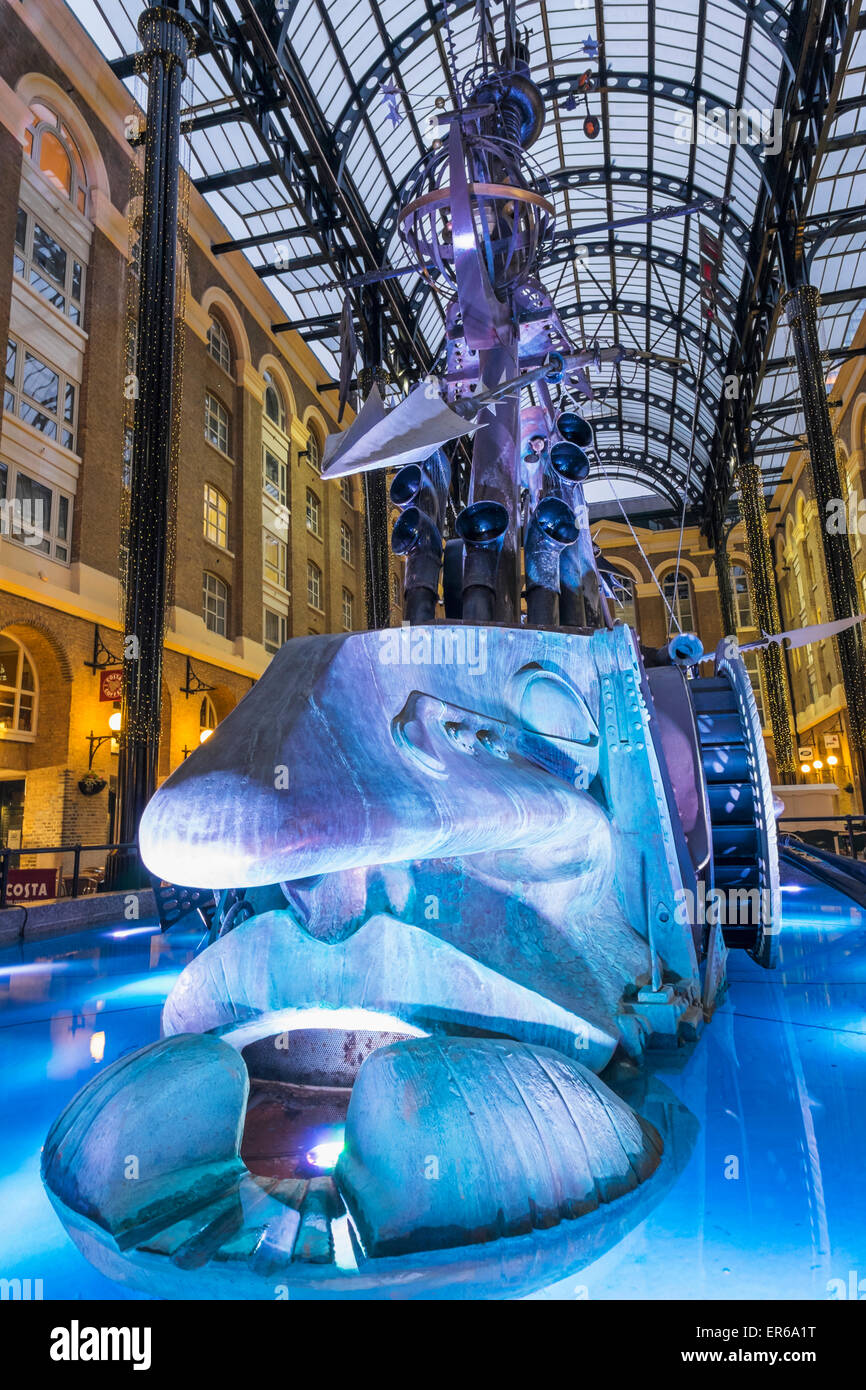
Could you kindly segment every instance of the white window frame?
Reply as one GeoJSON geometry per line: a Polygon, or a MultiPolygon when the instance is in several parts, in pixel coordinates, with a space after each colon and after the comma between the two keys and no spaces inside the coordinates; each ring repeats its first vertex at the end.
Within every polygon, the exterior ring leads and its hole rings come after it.
{"type": "Polygon", "coordinates": [[[269,529],[263,528],[263,580],[284,591],[287,587],[288,557],[288,548],[286,542],[269,529]],[[273,564],[269,559],[269,543],[276,548],[277,563],[273,564]]]}
{"type": "Polygon", "coordinates": [[[340,548],[342,561],[350,566],[354,566],[353,554],[354,552],[354,537],[351,529],[345,522],[341,522],[340,533],[340,548]]]}
{"type": "Polygon", "coordinates": [[[23,203],[19,203],[18,218],[23,216],[26,220],[23,246],[18,239],[18,219],[16,223],[15,241],[13,255],[13,270],[46,304],[78,327],[82,326],[84,310],[87,268],[87,262],[72,249],[66,240],[57,235],[53,227],[43,225],[46,220],[23,203]],[[33,246],[37,226],[54,240],[68,258],[64,283],[56,282],[40,262],[34,259],[33,246]],[[58,305],[33,283],[34,275],[56,287],[56,292],[62,296],[63,306],[58,305]],[[74,268],[77,264],[81,274],[80,292],[76,297],[73,289],[74,268]]]}
{"type": "Polygon", "coordinates": [[[0,691],[5,695],[12,693],[13,714],[11,727],[0,728],[0,740],[24,742],[34,742],[37,735],[39,708],[39,685],[36,664],[27,648],[16,638],[5,632],[0,634],[19,648],[14,682],[0,681],[0,691]],[[19,728],[22,696],[32,696],[32,711],[31,728],[26,730],[19,728]],[[33,682],[32,690],[25,690],[22,681],[25,661],[29,666],[33,682]]]}
{"type": "Polygon", "coordinates": [[[287,639],[288,620],[287,615],[265,605],[263,617],[263,645],[270,654],[275,654],[285,643],[287,639]],[[276,644],[269,640],[267,630],[269,617],[276,620],[278,627],[279,639],[276,644]]]}
{"type": "Polygon", "coordinates": [[[348,631],[353,630],[354,622],[354,594],[344,586],[342,589],[341,602],[342,617],[344,629],[348,631]]]}
{"type": "Polygon", "coordinates": [[[0,463],[0,538],[14,542],[37,554],[44,555],[67,567],[71,564],[71,545],[74,496],[37,476],[32,471],[13,464],[0,463]],[[18,481],[19,475],[51,493],[49,524],[42,532],[41,538],[37,541],[34,527],[43,524],[18,497],[18,481]],[[65,503],[66,515],[65,534],[60,534],[58,528],[65,503]]]}
{"type": "Polygon", "coordinates": [[[262,487],[265,495],[276,507],[286,507],[288,503],[288,471],[287,462],[265,441],[262,452],[262,487]],[[269,455],[277,464],[279,481],[275,484],[267,475],[267,459],[269,455]]]}
{"type": "Polygon", "coordinates": [[[231,442],[231,416],[228,409],[214,392],[205,391],[204,420],[204,431],[206,440],[224,456],[230,457],[229,450],[231,442]],[[225,443],[221,442],[223,432],[225,436],[225,443]]]}
{"type": "Polygon", "coordinates": [[[214,485],[206,482],[203,488],[203,529],[206,540],[224,550],[228,550],[228,525],[229,505],[227,497],[214,485]]]}
{"type": "Polygon", "coordinates": [[[673,611],[682,631],[695,631],[694,604],[693,588],[690,576],[681,571],[677,580],[675,570],[671,570],[663,577],[662,584],[663,592],[667,603],[673,611]],[[688,607],[689,624],[684,624],[682,612],[685,603],[688,607]],[[685,586],[685,598],[682,593],[682,586],[685,586]]]}
{"type": "Polygon", "coordinates": [[[307,530],[318,539],[322,539],[322,501],[313,489],[308,487],[306,491],[305,510],[307,530]]]}
{"type": "Polygon", "coordinates": [[[264,372],[265,390],[263,401],[263,410],[266,420],[282,433],[286,433],[287,411],[283,393],[272,373],[264,372]],[[273,391],[276,395],[279,407],[278,418],[274,418],[267,409],[268,391],[273,391]]]}
{"type": "Polygon", "coordinates": [[[319,566],[312,560],[307,561],[307,593],[309,606],[318,612],[323,612],[323,575],[319,566]]]}
{"type": "Polygon", "coordinates": [[[4,371],[4,411],[13,415],[35,431],[42,433],[60,448],[72,453],[76,452],[77,423],[80,388],[79,383],[16,334],[10,333],[7,342],[6,365],[4,371]],[[57,399],[57,411],[51,411],[25,392],[23,380],[28,356],[58,378],[57,399]],[[55,434],[22,414],[22,405],[55,426],[55,434]],[[72,392],[72,409],[71,418],[66,417],[65,404],[69,388],[72,392]],[[8,377],[10,349],[14,351],[13,377],[8,377]]]}
{"type": "Polygon", "coordinates": [[[231,375],[232,363],[232,344],[230,336],[224,324],[216,315],[211,313],[207,336],[207,347],[210,356],[227,374],[231,375]]]}
{"type": "Polygon", "coordinates": [[[203,573],[202,590],[202,615],[206,628],[217,636],[227,637],[228,631],[229,589],[227,584],[218,576],[205,569],[203,573]],[[220,604],[222,605],[221,626],[220,625],[220,604]],[[209,616],[214,617],[214,624],[209,621],[209,616]]]}

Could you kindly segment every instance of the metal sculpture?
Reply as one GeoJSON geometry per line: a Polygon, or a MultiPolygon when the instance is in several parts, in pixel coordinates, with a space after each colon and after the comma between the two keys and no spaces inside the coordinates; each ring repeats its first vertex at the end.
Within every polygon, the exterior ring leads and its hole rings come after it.
{"type": "MultiPolygon", "coordinates": [[[[349,430],[329,442],[324,473],[331,477],[393,464],[394,552],[406,556],[406,626],[399,630],[292,639],[251,692],[155,795],[140,824],[142,857],[158,878],[215,894],[206,947],[180,975],[164,1007],[162,1040],[112,1065],[59,1117],[46,1142],[42,1169],[53,1203],[84,1253],[112,1276],[166,1296],[184,1296],[193,1269],[197,1297],[502,1296],[539,1287],[595,1257],[635,1221],[673,1178],[687,1116],[648,1087],[637,1110],[624,1098],[620,1061],[695,1040],[724,988],[725,935],[771,965],[780,915],[773,802],[751,687],[741,661],[720,649],[713,678],[697,679],[702,647],[689,633],[650,653],[614,617],[613,596],[593,546],[582,485],[592,468],[593,430],[577,406],[602,349],[575,349],[536,271],[554,224],[549,189],[524,155],[543,123],[543,106],[510,14],[502,63],[487,67],[442,122],[444,137],[409,193],[400,224],[411,257],[450,291],[444,372],[388,411],[375,386],[349,430]],[[467,506],[451,521],[451,440],[473,441],[467,506]],[[735,926],[698,910],[720,883],[744,890],[750,914],[735,926]],[[125,1182],[121,1156],[136,1154],[140,1182],[125,1182]],[[436,620],[445,558],[446,622],[436,620]]],[[[175,887],[167,895],[171,922],[196,900],[175,887]]]]}

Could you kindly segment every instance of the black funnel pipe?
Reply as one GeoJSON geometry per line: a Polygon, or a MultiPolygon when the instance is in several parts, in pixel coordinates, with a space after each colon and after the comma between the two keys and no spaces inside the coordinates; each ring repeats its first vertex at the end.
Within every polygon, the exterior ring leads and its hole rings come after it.
{"type": "Polygon", "coordinates": [[[588,421],[576,412],[564,411],[559,416],[556,422],[556,429],[563,439],[585,450],[593,446],[594,440],[594,433],[588,421]]]}
{"type": "Polygon", "coordinates": [[[579,535],[573,512],[563,500],[554,496],[548,496],[539,503],[534,512],[527,531],[524,547],[526,582],[527,623],[531,626],[550,626],[556,622],[557,599],[560,589],[560,557],[563,550],[575,542],[579,535]]]}
{"type": "Polygon", "coordinates": [[[456,529],[465,546],[463,581],[463,619],[468,622],[485,623],[493,620],[496,592],[496,577],[500,554],[509,524],[508,512],[503,505],[491,500],[483,500],[470,504],[457,518],[456,529]]]}
{"type": "Polygon", "coordinates": [[[409,506],[401,514],[393,528],[391,545],[394,554],[406,556],[405,597],[405,616],[410,624],[427,623],[435,620],[442,552],[442,539],[438,529],[428,513],[415,506],[409,506]]]}
{"type": "Polygon", "coordinates": [[[550,460],[553,467],[560,476],[572,482],[582,482],[590,473],[590,460],[582,448],[568,440],[559,440],[550,447],[550,460]]]}

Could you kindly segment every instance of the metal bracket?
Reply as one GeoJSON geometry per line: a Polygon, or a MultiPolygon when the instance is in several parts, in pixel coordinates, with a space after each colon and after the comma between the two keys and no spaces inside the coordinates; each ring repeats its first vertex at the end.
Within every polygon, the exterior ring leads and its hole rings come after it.
{"type": "Polygon", "coordinates": [[[102,639],[99,625],[94,623],[93,657],[90,661],[85,660],[83,664],[94,671],[107,669],[111,667],[123,667],[123,657],[118,657],[107,647],[102,639]]]}
{"type": "Polygon", "coordinates": [[[186,675],[185,684],[179,688],[187,699],[192,695],[211,691],[216,687],[203,681],[193,669],[189,656],[186,656],[186,675]]]}

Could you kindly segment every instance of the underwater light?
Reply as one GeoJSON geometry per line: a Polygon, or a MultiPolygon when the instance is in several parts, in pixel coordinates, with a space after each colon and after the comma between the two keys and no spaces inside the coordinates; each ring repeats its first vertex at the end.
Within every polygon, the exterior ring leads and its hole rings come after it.
{"type": "Polygon", "coordinates": [[[344,1146],[342,1134],[339,1139],[323,1141],[313,1146],[306,1154],[306,1161],[310,1166],[326,1172],[332,1171],[335,1167],[344,1146]]]}

